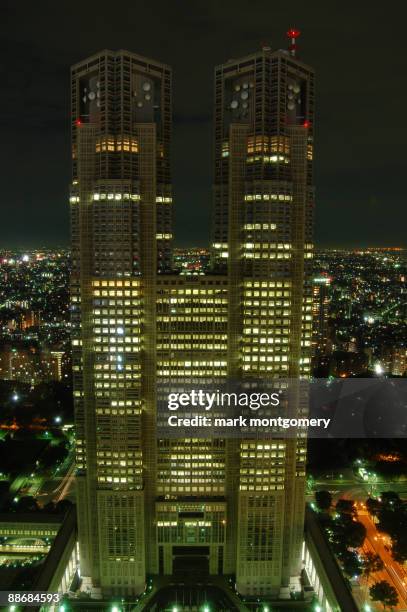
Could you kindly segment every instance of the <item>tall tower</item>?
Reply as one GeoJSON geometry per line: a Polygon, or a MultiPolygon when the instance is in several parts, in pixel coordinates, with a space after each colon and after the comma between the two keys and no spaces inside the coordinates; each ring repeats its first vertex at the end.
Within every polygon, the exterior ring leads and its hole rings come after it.
{"type": "Polygon", "coordinates": [[[155,336],[156,274],[169,270],[171,257],[171,194],[169,153],[171,122],[171,72],[169,67],[125,51],[104,51],[72,67],[72,147],[73,167],[71,204],[73,263],[72,283],[74,392],[76,405],[79,533],[82,575],[91,577],[95,586],[105,591],[127,595],[139,593],[144,589],[149,526],[144,512],[154,484],[154,479],[143,480],[143,470],[154,474],[155,458],[155,336]]]}
{"type": "MultiPolygon", "coordinates": [[[[266,381],[298,378],[309,373],[311,336],[312,179],[313,71],[296,58],[295,31],[290,31],[290,52],[267,49],[216,68],[215,145],[214,274],[187,278],[171,272],[171,191],[169,165],[171,74],[168,67],[127,52],[102,52],[72,67],[73,179],[71,197],[73,258],[72,292],[74,365],[77,439],[79,532],[82,573],[106,594],[133,595],[144,591],[146,574],[171,574],[197,567],[199,573],[236,575],[237,590],[248,596],[277,596],[300,571],[300,553],[303,531],[306,438],[238,440],[157,437],[157,403],[164,389],[179,391],[219,386],[229,379],[266,381]]],[[[308,398],[296,396],[289,406],[290,415],[304,414],[308,398]]]]}
{"type": "MultiPolygon", "coordinates": [[[[309,373],[312,324],[311,262],[314,190],[312,172],[314,104],[314,71],[297,58],[295,40],[300,32],[291,29],[287,34],[291,40],[290,50],[271,51],[267,46],[258,53],[218,66],[215,72],[215,161],[213,262],[216,268],[227,273],[229,293],[228,338],[228,375],[245,380],[297,379],[309,373]]],[[[238,488],[235,493],[236,515],[236,582],[238,591],[248,596],[261,595],[279,596],[280,588],[288,588],[291,577],[299,574],[304,509],[306,441],[300,437],[293,440],[249,440],[240,442],[238,488]]],[[[291,414],[305,414],[308,398],[298,395],[289,407],[291,414]]]]}

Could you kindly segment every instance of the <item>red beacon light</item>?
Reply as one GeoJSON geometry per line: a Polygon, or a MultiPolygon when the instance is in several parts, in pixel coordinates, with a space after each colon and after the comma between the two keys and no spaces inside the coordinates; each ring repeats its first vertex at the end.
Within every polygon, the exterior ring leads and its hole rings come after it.
{"type": "Polygon", "coordinates": [[[287,37],[293,39],[293,38],[295,39],[299,37],[301,33],[298,29],[296,29],[292,28],[287,31],[287,37]]]}
{"type": "Polygon", "coordinates": [[[82,122],[80,118],[77,118],[75,121],[75,125],[78,127],[80,127],[82,124],[82,122]]]}
{"type": "Polygon", "coordinates": [[[286,33],[287,38],[290,40],[289,51],[291,55],[291,56],[295,57],[296,56],[297,48],[296,40],[300,35],[301,34],[300,30],[294,28],[290,28],[286,33]]]}
{"type": "Polygon", "coordinates": [[[305,128],[309,128],[311,126],[310,121],[306,120],[303,123],[303,127],[305,128]]]}

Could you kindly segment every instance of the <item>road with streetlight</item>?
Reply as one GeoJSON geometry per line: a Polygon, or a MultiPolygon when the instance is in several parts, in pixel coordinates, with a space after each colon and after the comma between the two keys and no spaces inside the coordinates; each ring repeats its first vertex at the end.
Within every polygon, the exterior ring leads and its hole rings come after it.
{"type": "MultiPolygon", "coordinates": [[[[361,607],[368,599],[370,610],[381,610],[382,606],[369,600],[368,589],[375,583],[382,580],[389,582],[397,591],[399,599],[399,605],[395,610],[407,612],[407,574],[403,567],[394,560],[390,551],[391,542],[388,536],[377,531],[376,527],[365,508],[364,503],[368,497],[375,497],[385,491],[394,491],[402,498],[407,496],[407,481],[401,480],[396,481],[381,479],[374,473],[368,471],[365,479],[354,473],[352,468],[340,471],[320,474],[312,480],[312,488],[314,492],[322,489],[329,490],[333,497],[334,504],[340,498],[355,501],[358,512],[358,520],[364,524],[367,533],[363,549],[359,550],[361,553],[369,551],[374,552],[379,555],[385,565],[382,571],[370,575],[368,586],[362,578],[360,590],[352,589],[361,607]]],[[[309,492],[307,496],[310,501],[314,499],[314,493],[309,492]]]]}
{"type": "MultiPolygon", "coordinates": [[[[366,527],[366,537],[362,552],[372,551],[378,555],[382,559],[384,566],[382,570],[372,575],[369,580],[369,586],[378,581],[385,580],[391,584],[397,591],[399,599],[399,603],[395,610],[406,612],[407,608],[407,574],[404,568],[394,560],[390,552],[390,548],[391,542],[388,536],[378,531],[374,523],[368,513],[364,508],[359,506],[358,511],[358,520],[366,527]]],[[[369,604],[373,607],[373,602],[369,604]]]]}
{"type": "Polygon", "coordinates": [[[308,489],[307,501],[313,501],[315,491],[323,489],[330,491],[335,501],[340,498],[351,499],[357,501],[365,501],[368,497],[377,495],[382,492],[387,491],[393,491],[399,494],[400,497],[407,497],[407,480],[400,480],[380,479],[378,476],[365,480],[355,474],[352,469],[348,468],[341,471],[332,471],[320,474],[314,477],[312,481],[312,490],[308,489]]]}
{"type": "Polygon", "coordinates": [[[43,506],[50,502],[57,503],[63,499],[67,499],[71,501],[75,501],[74,489],[75,473],[75,464],[72,457],[66,472],[63,476],[53,476],[47,479],[45,479],[36,494],[37,501],[43,506]]]}

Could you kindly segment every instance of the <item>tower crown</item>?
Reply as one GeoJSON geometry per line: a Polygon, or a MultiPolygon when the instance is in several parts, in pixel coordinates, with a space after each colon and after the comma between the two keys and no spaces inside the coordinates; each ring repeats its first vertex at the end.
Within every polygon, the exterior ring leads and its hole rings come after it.
{"type": "Polygon", "coordinates": [[[290,41],[289,50],[290,54],[294,57],[296,57],[297,49],[297,45],[296,41],[299,37],[301,33],[298,29],[294,28],[290,28],[287,32],[286,35],[287,37],[290,41]]]}

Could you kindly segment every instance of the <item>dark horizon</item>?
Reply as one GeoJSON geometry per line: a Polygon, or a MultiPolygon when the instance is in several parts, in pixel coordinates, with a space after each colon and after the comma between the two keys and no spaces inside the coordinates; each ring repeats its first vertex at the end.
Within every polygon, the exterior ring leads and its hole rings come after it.
{"type": "Polygon", "coordinates": [[[285,30],[294,24],[303,32],[298,42],[301,59],[316,69],[317,85],[316,153],[315,157],[316,209],[315,243],[317,247],[359,248],[365,245],[404,246],[407,217],[404,185],[405,161],[402,140],[392,122],[392,117],[402,117],[407,89],[403,66],[403,40],[393,29],[398,16],[377,2],[370,3],[368,12],[360,5],[335,2],[322,6],[306,6],[296,0],[288,7],[280,0],[271,5],[264,0],[258,0],[249,6],[242,0],[231,3],[199,2],[193,6],[181,0],[176,16],[165,2],[135,5],[123,0],[116,3],[114,13],[106,0],[100,0],[97,12],[89,5],[84,6],[76,0],[47,6],[44,11],[33,5],[21,6],[6,0],[3,4],[3,19],[0,28],[5,71],[0,117],[4,142],[2,150],[3,185],[2,204],[7,222],[1,225],[0,244],[7,248],[17,244],[46,245],[69,243],[69,215],[68,188],[70,180],[69,127],[69,66],[104,48],[124,48],[172,65],[174,73],[173,175],[176,243],[180,246],[208,246],[211,227],[213,69],[216,64],[257,51],[265,41],[275,48],[286,48],[285,30]]]}

